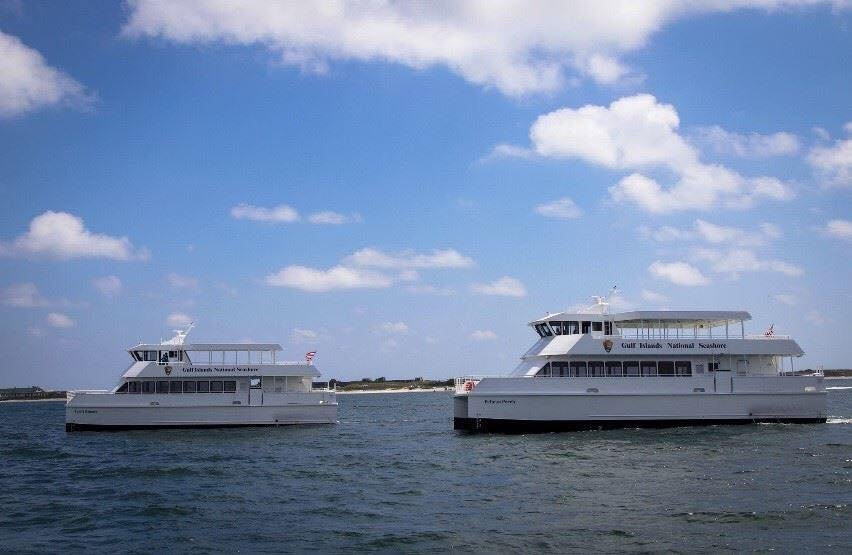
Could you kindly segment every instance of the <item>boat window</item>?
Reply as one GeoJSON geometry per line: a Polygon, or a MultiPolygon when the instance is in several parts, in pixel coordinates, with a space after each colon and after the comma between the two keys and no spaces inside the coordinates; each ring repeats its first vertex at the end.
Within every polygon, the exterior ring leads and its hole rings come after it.
{"type": "Polygon", "coordinates": [[[169,382],[167,381],[157,381],[156,387],[156,391],[158,394],[162,394],[170,392],[169,391],[169,382]]]}
{"type": "Polygon", "coordinates": [[[546,324],[542,324],[542,330],[545,336],[552,336],[553,334],[549,326],[545,323],[546,324]]]}
{"type": "Polygon", "coordinates": [[[602,331],[602,327],[603,323],[601,322],[592,322],[592,331],[596,331],[598,332],[602,331]]]}
{"type": "Polygon", "coordinates": [[[639,376],[639,361],[624,361],[623,366],[623,371],[625,376],[639,376]]]}
{"type": "Polygon", "coordinates": [[[196,382],[194,381],[184,381],[183,384],[183,393],[196,393],[196,382]]]}
{"type": "Polygon", "coordinates": [[[261,387],[261,378],[259,377],[254,377],[250,378],[250,388],[253,389],[260,389],[261,387]]]}
{"type": "Polygon", "coordinates": [[[691,361],[675,361],[675,369],[676,375],[681,376],[691,376],[692,374],[691,361]]]}
{"type": "Polygon", "coordinates": [[[209,393],[210,391],[210,382],[205,380],[206,381],[197,381],[197,392],[200,393],[209,393]]]}
{"type": "Polygon", "coordinates": [[[131,351],[131,355],[132,357],[135,361],[139,361],[143,360],[141,351],[131,351]]]}
{"type": "Polygon", "coordinates": [[[606,361],[606,372],[608,376],[622,376],[622,366],[620,361],[606,361]]]}
{"type": "Polygon", "coordinates": [[[567,325],[567,331],[563,332],[566,334],[578,334],[579,332],[579,322],[577,321],[569,321],[564,323],[567,325]]]}
{"type": "Polygon", "coordinates": [[[232,393],[236,391],[236,381],[232,380],[228,380],[230,381],[224,381],[224,392],[228,393],[232,393]]]}
{"type": "Polygon", "coordinates": [[[174,359],[178,358],[178,351],[169,351],[168,354],[169,358],[173,358],[174,359]]]}
{"type": "Polygon", "coordinates": [[[172,393],[181,393],[182,391],[182,382],[178,380],[173,380],[171,381],[170,382],[170,388],[169,392],[172,393]]]}
{"type": "Polygon", "coordinates": [[[567,377],[570,375],[568,362],[560,361],[552,361],[551,364],[551,369],[553,377],[567,377]]]}
{"type": "Polygon", "coordinates": [[[591,322],[587,321],[583,321],[582,324],[582,334],[586,334],[590,332],[590,328],[591,322]]]}
{"type": "Polygon", "coordinates": [[[605,376],[604,369],[604,361],[589,361],[588,365],[589,375],[592,376],[605,376]]]}
{"type": "Polygon", "coordinates": [[[656,361],[641,361],[641,374],[644,376],[657,376],[657,368],[656,361]]]}
{"type": "Polygon", "coordinates": [[[658,361],[658,372],[660,376],[675,376],[674,362],[668,361],[658,361]]]}
{"type": "Polygon", "coordinates": [[[571,376],[584,377],[588,375],[586,361],[570,361],[571,376]]]}
{"type": "Polygon", "coordinates": [[[152,381],[143,381],[142,384],[142,393],[145,394],[153,394],[155,391],[155,381],[151,380],[152,381]]]}
{"type": "Polygon", "coordinates": [[[562,327],[562,322],[556,321],[552,321],[554,322],[550,322],[550,326],[552,329],[554,334],[557,335],[561,335],[563,334],[562,327]]]}
{"type": "Polygon", "coordinates": [[[128,389],[129,393],[133,394],[137,394],[141,392],[141,382],[137,381],[132,381],[127,383],[129,384],[128,389]]]}
{"type": "Polygon", "coordinates": [[[544,335],[542,331],[541,330],[540,324],[536,324],[534,327],[536,331],[536,332],[540,337],[544,337],[544,335]]]}
{"type": "Polygon", "coordinates": [[[608,322],[604,322],[604,334],[607,335],[612,335],[612,322],[606,321],[608,322]]]}
{"type": "Polygon", "coordinates": [[[157,352],[155,351],[140,351],[140,356],[141,356],[140,360],[149,361],[156,361],[157,359],[157,352]]]}
{"type": "Polygon", "coordinates": [[[160,351],[160,353],[159,362],[163,363],[167,363],[168,361],[168,352],[166,351],[160,351]]]}
{"type": "Polygon", "coordinates": [[[210,382],[210,392],[213,393],[222,393],[223,391],[223,382],[219,380],[215,380],[210,382]]]}
{"type": "Polygon", "coordinates": [[[128,392],[128,382],[124,382],[116,391],[116,393],[120,393],[123,394],[128,392]]]}

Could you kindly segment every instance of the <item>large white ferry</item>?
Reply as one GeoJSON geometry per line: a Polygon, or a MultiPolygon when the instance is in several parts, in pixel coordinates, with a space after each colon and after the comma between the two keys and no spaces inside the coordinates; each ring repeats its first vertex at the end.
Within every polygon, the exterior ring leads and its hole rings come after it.
{"type": "Polygon", "coordinates": [[[747,311],[640,311],[609,313],[607,300],[596,296],[596,304],[585,311],[556,313],[530,322],[540,339],[524,354],[518,367],[506,377],[457,377],[454,399],[454,429],[481,431],[549,431],[625,427],[765,422],[826,422],[826,394],[822,375],[794,375],[794,359],[805,353],[791,337],[775,334],[772,328],[760,335],[746,335],[744,322],[751,319],[747,311]]]}
{"type": "Polygon", "coordinates": [[[175,427],[214,427],[333,423],[337,420],[336,392],[328,387],[314,388],[314,379],[321,375],[310,359],[303,362],[283,362],[275,360],[281,348],[279,344],[235,343],[188,344],[184,342],[191,326],[184,330],[176,330],[175,338],[156,344],[139,344],[127,350],[134,361],[111,391],[69,391],[66,406],[66,431],[175,427]]]}

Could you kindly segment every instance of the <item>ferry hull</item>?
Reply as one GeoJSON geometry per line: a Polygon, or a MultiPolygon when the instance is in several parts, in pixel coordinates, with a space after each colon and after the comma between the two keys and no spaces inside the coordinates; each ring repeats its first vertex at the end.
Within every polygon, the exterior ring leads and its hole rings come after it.
{"type": "Polygon", "coordinates": [[[66,431],[146,429],[167,428],[204,428],[250,426],[276,426],[306,424],[334,424],[337,420],[337,403],[329,404],[281,406],[241,406],[131,407],[99,406],[95,407],[75,406],[70,405],[66,407],[66,431]]]}

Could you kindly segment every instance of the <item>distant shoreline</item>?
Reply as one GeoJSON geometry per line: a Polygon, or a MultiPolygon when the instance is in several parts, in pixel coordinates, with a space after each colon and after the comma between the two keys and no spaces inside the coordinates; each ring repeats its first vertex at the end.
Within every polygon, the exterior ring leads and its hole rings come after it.
{"type": "Polygon", "coordinates": [[[344,395],[355,394],[355,395],[376,393],[380,394],[403,393],[421,393],[444,392],[452,390],[448,387],[441,387],[439,388],[425,388],[405,389],[407,388],[389,389],[363,390],[349,390],[351,391],[338,390],[335,392],[339,395],[344,395]]]}
{"type": "Polygon", "coordinates": [[[63,397],[55,397],[51,398],[31,399],[4,399],[0,400],[0,403],[21,403],[44,402],[65,402],[67,398],[63,397]]]}

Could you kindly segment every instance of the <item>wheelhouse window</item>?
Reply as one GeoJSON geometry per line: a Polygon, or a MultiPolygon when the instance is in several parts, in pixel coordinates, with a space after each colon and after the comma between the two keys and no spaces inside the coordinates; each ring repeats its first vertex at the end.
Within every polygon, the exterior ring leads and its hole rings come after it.
{"type": "Polygon", "coordinates": [[[658,361],[658,372],[659,376],[675,376],[674,362],[668,361],[658,361]]]}
{"type": "Polygon", "coordinates": [[[592,322],[592,331],[594,332],[598,332],[602,331],[603,323],[601,322],[592,322]]]}
{"type": "Polygon", "coordinates": [[[226,380],[228,381],[224,381],[223,388],[224,386],[224,392],[227,393],[232,393],[236,391],[236,381],[232,380],[226,380]]]}
{"type": "Polygon", "coordinates": [[[600,377],[605,375],[604,366],[604,361],[588,361],[588,371],[590,376],[600,377]]]}
{"type": "Polygon", "coordinates": [[[681,376],[691,376],[692,372],[691,361],[675,361],[675,369],[676,375],[681,376]]]}
{"type": "Polygon", "coordinates": [[[567,331],[563,332],[566,334],[579,334],[579,321],[568,321],[563,323],[567,327],[567,331]]]}
{"type": "Polygon", "coordinates": [[[587,334],[590,332],[591,326],[591,322],[587,321],[584,321],[580,324],[582,324],[581,333],[583,334],[587,334]]]}
{"type": "Polygon", "coordinates": [[[657,366],[656,361],[641,361],[641,372],[643,376],[657,376],[657,366]]]}
{"type": "Polygon", "coordinates": [[[197,385],[195,381],[184,381],[183,384],[183,393],[196,393],[197,389],[197,385]]]}
{"type": "Polygon", "coordinates": [[[169,381],[157,381],[156,388],[156,392],[159,394],[165,394],[169,392],[169,381]]]}
{"type": "Polygon", "coordinates": [[[604,324],[604,335],[612,335],[612,322],[607,321],[607,322],[602,323],[604,324]]]}
{"type": "Polygon", "coordinates": [[[210,391],[210,382],[208,381],[197,381],[197,392],[200,393],[209,393],[210,391]]]}
{"type": "Polygon", "coordinates": [[[623,366],[624,376],[634,377],[640,375],[639,370],[639,361],[624,361],[623,366]]]}
{"type": "Polygon", "coordinates": [[[587,377],[588,375],[587,365],[585,361],[572,361],[570,363],[571,375],[579,377],[587,377]]]}
{"type": "Polygon", "coordinates": [[[554,322],[550,322],[550,326],[553,331],[554,335],[562,335],[563,333],[562,326],[562,322],[556,321],[552,321],[554,322]]]}
{"type": "Polygon", "coordinates": [[[169,392],[173,394],[182,392],[182,382],[178,380],[171,380],[170,383],[169,392]]]}
{"type": "Polygon", "coordinates": [[[116,391],[116,393],[124,394],[128,392],[128,382],[124,382],[116,391]]]}
{"type": "Polygon", "coordinates": [[[619,361],[606,361],[605,366],[606,364],[606,372],[607,376],[618,376],[618,377],[622,376],[622,363],[619,361]]]}
{"type": "Polygon", "coordinates": [[[214,380],[210,382],[210,392],[213,393],[222,393],[223,391],[223,381],[219,380],[214,380]]]}
{"type": "Polygon", "coordinates": [[[153,381],[143,381],[142,384],[142,393],[145,394],[151,394],[155,393],[155,381],[151,380],[153,381]]]}

